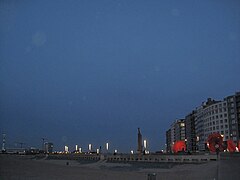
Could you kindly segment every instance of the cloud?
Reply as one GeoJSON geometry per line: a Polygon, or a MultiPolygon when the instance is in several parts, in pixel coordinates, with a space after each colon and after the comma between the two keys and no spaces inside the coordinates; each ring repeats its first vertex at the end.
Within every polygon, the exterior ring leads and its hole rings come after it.
{"type": "Polygon", "coordinates": [[[35,32],[37,33],[33,34],[32,39],[32,43],[37,47],[39,47],[45,44],[47,40],[46,37],[45,33],[41,32],[35,32]]]}
{"type": "Polygon", "coordinates": [[[179,9],[174,8],[174,9],[171,10],[171,15],[174,16],[180,16],[180,12],[179,9]]]}

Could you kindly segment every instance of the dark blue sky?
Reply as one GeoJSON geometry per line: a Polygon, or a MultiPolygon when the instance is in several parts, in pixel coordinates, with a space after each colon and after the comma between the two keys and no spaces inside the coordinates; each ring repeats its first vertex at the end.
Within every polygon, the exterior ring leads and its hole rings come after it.
{"type": "Polygon", "coordinates": [[[165,143],[165,132],[171,123],[177,118],[183,118],[208,97],[219,99],[232,94],[240,90],[240,0],[191,0],[187,1],[131,0],[95,0],[63,1],[57,0],[47,1],[28,0],[22,1],[0,0],[0,132],[7,134],[8,145],[12,145],[16,142],[24,142],[31,146],[41,147],[41,137],[46,137],[55,144],[56,149],[62,150],[64,145],[72,147],[77,143],[85,149],[88,143],[92,143],[95,148],[109,141],[111,149],[116,148],[122,151],[136,150],[137,140],[137,128],[140,127],[144,137],[149,141],[150,149],[154,151],[162,149],[165,143]]]}

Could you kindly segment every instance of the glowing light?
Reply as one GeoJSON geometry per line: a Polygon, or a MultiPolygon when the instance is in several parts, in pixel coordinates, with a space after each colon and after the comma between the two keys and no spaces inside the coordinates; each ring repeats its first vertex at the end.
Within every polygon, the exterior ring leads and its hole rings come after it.
{"type": "Polygon", "coordinates": [[[98,155],[100,151],[98,150],[100,149],[97,149],[97,153],[98,155]]]}
{"type": "Polygon", "coordinates": [[[181,122],[180,127],[184,127],[185,125],[186,124],[182,123],[181,122]]]}
{"type": "Polygon", "coordinates": [[[186,145],[185,141],[176,141],[172,148],[172,150],[175,154],[176,153],[180,151],[185,151],[186,149],[186,145]]]}
{"type": "Polygon", "coordinates": [[[89,144],[88,146],[88,150],[91,151],[92,149],[92,144],[89,144]]]}
{"type": "Polygon", "coordinates": [[[65,153],[68,153],[69,151],[69,150],[68,146],[65,146],[64,149],[65,153]]]}
{"type": "Polygon", "coordinates": [[[135,151],[131,150],[131,154],[134,154],[134,152],[135,151]]]}
{"type": "Polygon", "coordinates": [[[144,149],[148,148],[147,147],[147,140],[144,140],[143,145],[144,143],[144,149]]]}
{"type": "Polygon", "coordinates": [[[78,145],[75,145],[75,150],[78,151],[78,145]]]}
{"type": "Polygon", "coordinates": [[[237,146],[236,148],[236,152],[239,152],[239,150],[237,146]]]}
{"type": "Polygon", "coordinates": [[[197,136],[196,139],[196,141],[199,141],[199,136],[197,136]]]}
{"type": "Polygon", "coordinates": [[[79,151],[81,154],[82,152],[82,148],[80,146],[79,151]]]}
{"type": "Polygon", "coordinates": [[[109,143],[106,143],[106,149],[108,152],[109,148],[109,143]]]}
{"type": "Polygon", "coordinates": [[[116,150],[115,148],[114,153],[117,153],[117,149],[116,150]]]}

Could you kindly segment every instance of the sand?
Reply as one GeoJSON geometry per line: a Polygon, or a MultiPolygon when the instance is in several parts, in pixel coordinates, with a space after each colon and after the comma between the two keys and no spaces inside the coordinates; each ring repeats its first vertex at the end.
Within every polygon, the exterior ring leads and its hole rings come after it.
{"type": "Polygon", "coordinates": [[[41,179],[58,180],[70,179],[75,180],[126,180],[148,180],[148,173],[156,173],[157,180],[168,179],[199,179],[210,180],[217,179],[218,175],[218,162],[216,161],[203,164],[188,164],[178,165],[171,168],[151,168],[151,165],[148,164],[147,166],[141,167],[142,166],[137,164],[115,163],[109,163],[103,160],[98,162],[90,163],[82,163],[78,161],[68,160],[52,160],[42,159],[38,160],[34,158],[34,156],[3,155],[0,155],[0,179],[3,180],[24,180],[28,179],[39,180],[41,179]]]}

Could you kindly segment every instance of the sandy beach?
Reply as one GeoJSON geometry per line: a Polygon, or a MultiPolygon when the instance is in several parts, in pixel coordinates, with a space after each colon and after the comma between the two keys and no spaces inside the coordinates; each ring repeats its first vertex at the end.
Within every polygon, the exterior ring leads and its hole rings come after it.
{"type": "Polygon", "coordinates": [[[6,155],[0,155],[0,180],[16,180],[14,179],[22,180],[29,179],[38,180],[42,179],[65,180],[63,179],[100,180],[102,179],[107,180],[147,180],[148,174],[151,173],[156,173],[157,179],[202,179],[217,179],[218,173],[218,162],[210,162],[202,164],[189,164],[177,165],[171,168],[151,168],[151,165],[144,165],[144,167],[140,164],[113,163],[109,163],[105,161],[93,162],[85,162],[70,160],[57,160],[37,159],[32,156],[6,155]]]}

